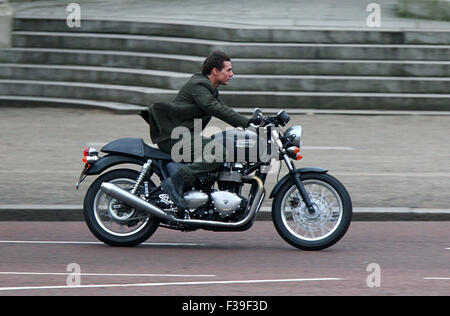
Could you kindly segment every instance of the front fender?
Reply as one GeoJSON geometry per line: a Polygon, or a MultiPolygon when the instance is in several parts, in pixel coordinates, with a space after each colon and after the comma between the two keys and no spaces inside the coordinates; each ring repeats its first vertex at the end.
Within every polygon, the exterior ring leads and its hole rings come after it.
{"type": "Polygon", "coordinates": [[[86,175],[97,175],[101,173],[105,170],[116,165],[129,163],[132,164],[143,165],[144,161],[135,157],[126,156],[120,155],[107,155],[100,158],[86,171],[86,175]]]}
{"type": "MultiPolygon", "coordinates": [[[[302,168],[296,169],[296,171],[295,172],[300,174],[305,173],[326,173],[329,171],[327,170],[322,168],[312,167],[305,167],[307,168],[302,168]]],[[[270,198],[274,198],[277,194],[280,189],[288,180],[290,176],[291,175],[287,174],[275,185],[269,197],[270,198]]]]}

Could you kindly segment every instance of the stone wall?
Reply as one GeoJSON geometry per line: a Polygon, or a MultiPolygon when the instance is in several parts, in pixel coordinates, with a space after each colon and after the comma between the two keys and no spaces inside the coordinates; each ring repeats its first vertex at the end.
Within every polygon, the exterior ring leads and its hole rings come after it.
{"type": "Polygon", "coordinates": [[[14,13],[14,9],[10,6],[6,0],[0,0],[0,49],[2,48],[6,48],[11,47],[11,41],[12,21],[14,13]]]}
{"type": "Polygon", "coordinates": [[[400,15],[404,17],[415,17],[436,20],[443,20],[450,21],[450,0],[399,0],[399,7],[398,7],[400,15]]]}

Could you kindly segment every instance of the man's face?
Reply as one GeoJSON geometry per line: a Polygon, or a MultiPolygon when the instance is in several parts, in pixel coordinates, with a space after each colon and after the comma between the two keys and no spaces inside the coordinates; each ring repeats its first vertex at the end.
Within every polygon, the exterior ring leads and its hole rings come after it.
{"type": "Polygon", "coordinates": [[[216,68],[214,68],[216,75],[216,81],[220,84],[224,85],[228,85],[229,81],[234,74],[232,70],[232,65],[230,61],[225,61],[224,63],[224,67],[220,71],[216,68]]]}

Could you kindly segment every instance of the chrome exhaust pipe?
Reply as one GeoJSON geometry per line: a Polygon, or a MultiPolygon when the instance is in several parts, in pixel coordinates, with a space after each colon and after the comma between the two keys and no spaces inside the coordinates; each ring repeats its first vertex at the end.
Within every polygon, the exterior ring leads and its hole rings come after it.
{"type": "Polygon", "coordinates": [[[200,227],[236,228],[245,225],[254,219],[263,201],[265,194],[264,186],[262,180],[256,176],[243,176],[242,179],[245,182],[255,182],[257,185],[257,190],[254,198],[246,217],[240,221],[231,223],[225,222],[203,220],[191,219],[179,219],[165,212],[161,209],[130,193],[122,189],[111,183],[103,182],[100,189],[106,194],[130,206],[139,210],[148,212],[154,216],[162,219],[180,224],[192,224],[197,225],[200,227]]]}
{"type": "Polygon", "coordinates": [[[111,183],[104,182],[101,185],[100,189],[106,194],[136,209],[149,212],[153,215],[162,219],[170,220],[174,220],[173,216],[168,214],[159,208],[149,203],[135,195],[132,194],[126,191],[111,183]]]}

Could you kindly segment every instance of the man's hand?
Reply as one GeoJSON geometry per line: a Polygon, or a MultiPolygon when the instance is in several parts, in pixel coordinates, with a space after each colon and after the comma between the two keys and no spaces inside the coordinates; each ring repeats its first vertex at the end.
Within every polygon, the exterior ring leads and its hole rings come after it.
{"type": "Polygon", "coordinates": [[[262,124],[263,122],[263,118],[262,116],[258,116],[258,117],[250,119],[249,121],[249,125],[252,124],[258,126],[262,124]]]}
{"type": "Polygon", "coordinates": [[[257,109],[255,109],[255,113],[254,111],[252,118],[251,118],[248,123],[249,125],[252,124],[256,126],[261,126],[262,123],[263,125],[264,119],[264,118],[262,114],[261,110],[257,109]]]}
{"type": "Polygon", "coordinates": [[[264,120],[263,126],[271,124],[276,124],[274,125],[278,124],[278,120],[277,117],[265,117],[264,120]]]}

